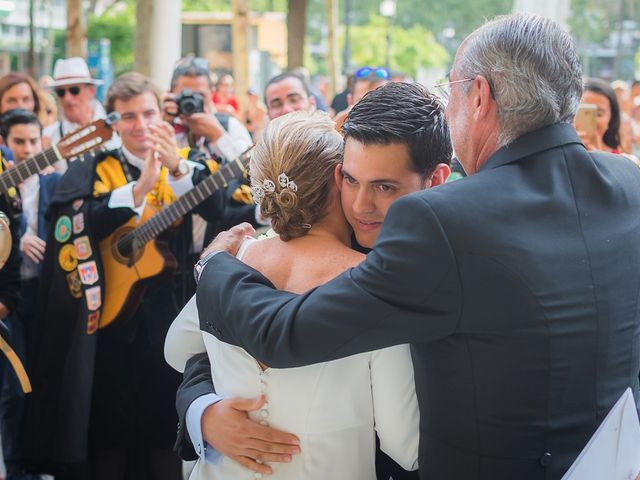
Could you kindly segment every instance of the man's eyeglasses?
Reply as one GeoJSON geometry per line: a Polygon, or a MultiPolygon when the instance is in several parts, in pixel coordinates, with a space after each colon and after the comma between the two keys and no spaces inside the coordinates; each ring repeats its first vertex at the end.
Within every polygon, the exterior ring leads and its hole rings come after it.
{"type": "Polygon", "coordinates": [[[56,88],[55,91],[58,97],[63,99],[67,91],[73,96],[77,96],[80,93],[81,89],[79,86],[71,86],[73,87],[65,88],[56,88]]]}
{"type": "Polygon", "coordinates": [[[454,81],[450,81],[448,76],[439,80],[434,86],[437,92],[445,103],[449,100],[451,89],[451,85],[464,82],[473,81],[473,78],[466,78],[459,80],[454,81]]]}
{"type": "Polygon", "coordinates": [[[372,75],[378,78],[385,80],[390,80],[390,73],[386,68],[382,67],[372,67],[366,66],[357,70],[354,74],[355,78],[358,79],[366,78],[372,75]]]}

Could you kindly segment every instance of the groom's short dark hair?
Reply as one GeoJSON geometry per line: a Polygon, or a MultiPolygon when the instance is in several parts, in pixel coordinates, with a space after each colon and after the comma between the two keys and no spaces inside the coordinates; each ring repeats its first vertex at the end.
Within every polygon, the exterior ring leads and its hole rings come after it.
{"type": "Polygon", "coordinates": [[[365,145],[374,144],[384,145],[395,144],[406,144],[409,151],[413,170],[426,178],[431,174],[439,163],[450,164],[452,156],[452,146],[448,127],[445,119],[443,105],[438,97],[428,92],[422,85],[411,83],[392,82],[384,85],[366,94],[351,110],[342,128],[345,140],[351,138],[365,145]]]}

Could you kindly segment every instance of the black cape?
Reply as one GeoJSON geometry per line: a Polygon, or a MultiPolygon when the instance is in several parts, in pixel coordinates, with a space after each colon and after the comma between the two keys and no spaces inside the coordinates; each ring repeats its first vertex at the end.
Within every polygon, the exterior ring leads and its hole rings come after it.
{"type": "Polygon", "coordinates": [[[25,463],[29,470],[40,472],[49,471],[53,465],[82,462],[87,458],[87,437],[89,425],[99,309],[96,290],[102,299],[103,290],[101,281],[103,277],[98,245],[94,242],[88,212],[89,204],[88,199],[92,197],[96,164],[105,153],[97,157],[89,156],[71,163],[67,172],[61,179],[54,194],[49,212],[51,220],[38,297],[37,315],[32,336],[29,365],[33,391],[27,400],[24,441],[25,463]],[[77,274],[77,262],[95,262],[98,281],[89,285],[82,284],[77,274]],[[71,258],[75,251],[74,240],[85,241],[89,239],[91,255],[80,260],[71,258]]]}

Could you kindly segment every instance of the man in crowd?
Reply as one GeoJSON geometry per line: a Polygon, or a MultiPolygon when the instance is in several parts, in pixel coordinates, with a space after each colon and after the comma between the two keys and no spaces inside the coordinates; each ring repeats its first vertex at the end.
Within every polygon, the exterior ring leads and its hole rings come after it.
{"type": "MultiPolygon", "coordinates": [[[[20,271],[21,287],[21,300],[16,312],[10,317],[9,323],[11,344],[21,359],[27,358],[26,350],[35,319],[35,307],[37,296],[41,263],[44,255],[49,224],[45,216],[56,185],[60,177],[59,173],[52,173],[48,175],[33,175],[18,186],[22,210],[22,215],[19,223],[20,235],[19,247],[22,258],[20,271]]],[[[4,461],[10,478],[25,479],[33,478],[24,474],[20,449],[24,406],[24,395],[16,377],[11,372],[5,376],[0,398],[0,424],[4,461]]],[[[13,109],[0,116],[0,134],[4,143],[13,153],[16,165],[26,161],[42,151],[42,129],[37,117],[33,112],[22,109],[13,109]]]]}
{"type": "Polygon", "coordinates": [[[352,107],[356,104],[369,92],[389,82],[390,78],[390,74],[385,68],[381,67],[371,68],[373,67],[363,67],[355,71],[352,91],[347,96],[348,107],[345,110],[338,112],[334,118],[338,129],[342,127],[352,107]]]}
{"type": "MultiPolygon", "coordinates": [[[[178,62],[171,79],[171,92],[163,97],[163,117],[174,126],[179,148],[191,147],[191,159],[208,159],[212,158],[220,164],[236,159],[253,144],[250,134],[239,120],[226,112],[218,112],[212,99],[214,85],[210,75],[207,61],[199,57],[185,57],[178,62]],[[204,155],[196,156],[199,151],[204,155]]],[[[243,221],[251,222],[255,227],[262,224],[258,209],[252,203],[248,189],[240,187],[240,181],[232,182],[226,190],[226,199],[223,212],[208,224],[197,214],[192,216],[193,244],[190,249],[190,265],[194,264],[204,245],[220,230],[243,221]]],[[[190,272],[185,272],[185,279],[192,279],[190,272]]],[[[186,298],[191,297],[192,291],[185,292],[186,298]]]]}
{"type": "MultiPolygon", "coordinates": [[[[450,171],[451,147],[449,135],[439,101],[418,84],[393,83],[377,89],[354,106],[344,126],[345,142],[344,163],[336,172],[336,181],[340,190],[342,207],[354,233],[354,246],[367,253],[372,248],[379,234],[389,208],[395,200],[406,194],[445,183],[450,171]]],[[[200,366],[191,368],[185,374],[185,382],[178,394],[179,416],[185,415],[180,406],[185,407],[197,398],[187,417],[190,438],[194,440],[198,453],[206,450],[202,437],[218,451],[261,473],[269,473],[269,467],[255,462],[259,458],[271,461],[282,461],[292,447],[286,444],[292,436],[253,423],[246,418],[247,409],[261,408],[259,402],[240,399],[221,399],[211,394],[210,367],[206,357],[199,357],[200,366]],[[204,432],[199,432],[200,417],[204,426],[204,432]],[[195,368],[203,374],[198,382],[195,368]]],[[[395,480],[414,474],[394,469],[389,458],[377,458],[378,478],[388,480],[391,474],[395,480]]],[[[180,446],[188,448],[187,438],[179,437],[180,446]]],[[[181,429],[178,435],[186,433],[181,429]]]]}
{"type": "Polygon", "coordinates": [[[324,361],[411,341],[420,414],[420,474],[422,478],[509,479],[560,479],[621,394],[630,387],[638,401],[640,362],[638,291],[640,271],[618,267],[640,259],[640,173],[636,166],[606,153],[587,152],[571,124],[581,97],[582,74],[576,48],[569,34],[552,20],[530,15],[511,15],[487,23],[467,37],[458,49],[448,83],[440,86],[451,93],[446,111],[454,149],[469,178],[403,197],[392,204],[375,247],[361,265],[303,296],[273,290],[266,279],[220,249],[235,253],[241,240],[251,230],[240,226],[215,240],[197,268],[201,273],[196,300],[204,329],[226,342],[243,346],[252,356],[277,369],[324,361]]]}
{"type": "MultiPolygon", "coordinates": [[[[61,119],[50,125],[44,130],[45,146],[55,145],[62,137],[91,122],[105,116],[104,108],[96,98],[96,86],[102,82],[92,78],[85,60],[79,56],[57,60],[54,67],[53,82],[47,87],[54,90],[58,98],[61,110],[61,119]]],[[[116,137],[108,142],[108,148],[115,148],[119,146],[119,141],[116,137]]],[[[57,162],[56,167],[63,174],[68,165],[64,162],[57,162]]]]}
{"type": "Polygon", "coordinates": [[[292,72],[285,72],[272,78],[267,84],[265,88],[265,102],[267,106],[269,119],[273,119],[294,111],[313,111],[316,107],[316,103],[315,98],[311,95],[307,85],[302,77],[292,72]]]}
{"type": "MultiPolygon", "coordinates": [[[[34,388],[28,411],[26,436],[30,463],[55,473],[56,479],[159,479],[176,480],[180,478],[180,461],[171,451],[175,429],[173,401],[179,378],[162,360],[162,345],[169,325],[182,306],[173,272],[158,258],[140,258],[137,262],[152,262],[159,274],[147,279],[141,302],[122,305],[124,315],[97,333],[105,302],[113,300],[114,286],[104,282],[104,265],[108,262],[129,262],[129,258],[138,258],[125,247],[105,249],[110,254],[100,255],[100,243],[125,224],[134,227],[206,178],[209,172],[202,164],[185,160],[179,156],[173,128],[162,120],[159,92],[151,82],[141,75],[133,73],[117,78],[107,93],[107,111],[120,113],[120,120],[115,127],[123,140],[122,149],[99,154],[95,159],[73,162],[57,189],[52,211],[53,230],[45,255],[43,281],[48,286],[39,299],[39,337],[33,351],[32,371],[34,388]]],[[[186,257],[186,249],[191,243],[191,230],[184,221],[171,238],[168,248],[179,262],[186,257]]],[[[221,195],[212,194],[197,208],[204,218],[214,220],[220,209],[221,195]]],[[[150,250],[151,245],[140,244],[136,252],[141,255],[150,250]]]]}

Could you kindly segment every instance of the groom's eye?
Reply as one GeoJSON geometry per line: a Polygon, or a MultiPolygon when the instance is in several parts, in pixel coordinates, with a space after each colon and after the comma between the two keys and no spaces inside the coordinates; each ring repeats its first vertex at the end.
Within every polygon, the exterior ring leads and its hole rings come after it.
{"type": "Polygon", "coordinates": [[[394,188],[392,185],[382,184],[378,184],[378,186],[377,186],[380,191],[386,193],[391,192],[395,189],[394,188]]]}
{"type": "Polygon", "coordinates": [[[343,172],[343,178],[347,184],[353,184],[357,183],[355,179],[347,174],[343,172]]]}

